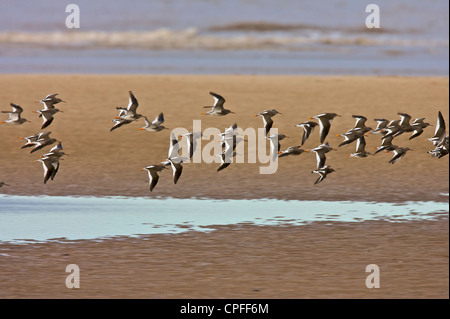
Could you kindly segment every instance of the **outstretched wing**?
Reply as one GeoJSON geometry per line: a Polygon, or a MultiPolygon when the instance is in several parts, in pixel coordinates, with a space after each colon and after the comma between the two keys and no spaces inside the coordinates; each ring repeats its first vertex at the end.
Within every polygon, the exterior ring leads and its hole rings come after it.
{"type": "Polygon", "coordinates": [[[136,113],[136,110],[139,104],[136,98],[132,92],[133,91],[129,91],[129,103],[127,107],[127,110],[133,113],[136,113]]]}
{"type": "Polygon", "coordinates": [[[226,100],[220,95],[216,93],[212,92],[210,92],[210,95],[212,95],[214,99],[214,109],[219,109],[223,110],[223,104],[224,104],[226,100]]]}
{"type": "Polygon", "coordinates": [[[153,120],[152,124],[153,124],[157,126],[162,125],[160,124],[164,123],[164,117],[163,113],[161,113],[153,120]]]}

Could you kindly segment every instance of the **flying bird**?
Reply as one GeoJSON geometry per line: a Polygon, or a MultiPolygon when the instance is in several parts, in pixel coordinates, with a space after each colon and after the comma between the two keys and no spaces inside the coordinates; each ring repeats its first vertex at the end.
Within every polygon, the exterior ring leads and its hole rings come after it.
{"type": "Polygon", "coordinates": [[[351,154],[346,156],[351,157],[359,157],[361,158],[366,157],[371,154],[365,150],[366,145],[366,141],[364,135],[357,139],[357,144],[355,153],[351,153],[351,154]]]}
{"type": "Polygon", "coordinates": [[[65,103],[67,101],[64,101],[61,99],[55,96],[59,95],[57,94],[51,94],[49,95],[48,95],[43,99],[35,102],[44,104],[44,109],[50,109],[54,108],[54,105],[59,103],[61,102],[65,103]]]}
{"type": "Polygon", "coordinates": [[[10,105],[12,109],[12,111],[0,111],[3,113],[8,113],[10,117],[6,120],[0,122],[0,124],[4,124],[5,123],[7,124],[18,125],[22,124],[26,122],[31,122],[26,119],[21,117],[21,113],[23,112],[23,108],[16,104],[12,103],[10,103],[10,105]]]}
{"type": "Polygon", "coordinates": [[[165,165],[161,164],[156,164],[158,165],[151,165],[144,168],[139,169],[139,171],[144,171],[145,169],[148,173],[149,179],[150,191],[153,191],[154,188],[157,184],[159,180],[159,177],[158,172],[160,172],[166,168],[165,165]]]}
{"type": "Polygon", "coordinates": [[[335,170],[329,166],[323,166],[323,167],[316,169],[318,170],[314,170],[310,173],[315,173],[319,174],[319,176],[317,180],[315,181],[314,185],[316,185],[324,180],[327,176],[329,174],[333,172],[335,172],[335,170]]]}
{"type": "Polygon", "coordinates": [[[273,134],[264,138],[267,139],[270,141],[270,148],[272,156],[273,161],[275,161],[278,156],[278,152],[280,152],[281,148],[281,146],[280,141],[286,138],[290,138],[289,137],[283,134],[273,134]]]}
{"type": "Polygon", "coordinates": [[[264,128],[265,132],[264,130],[266,137],[273,125],[273,122],[272,117],[278,114],[282,114],[277,111],[278,110],[272,109],[268,109],[270,110],[265,110],[262,112],[258,114],[254,115],[256,117],[261,116],[263,120],[264,128]]]}
{"type": "Polygon", "coordinates": [[[407,147],[403,148],[397,147],[391,152],[394,152],[394,155],[389,161],[390,164],[394,164],[397,162],[406,155],[407,151],[411,150],[411,149],[407,147]]]}
{"type": "Polygon", "coordinates": [[[308,118],[311,119],[316,119],[319,121],[320,129],[320,143],[324,143],[325,140],[329,132],[331,125],[331,123],[335,117],[339,117],[341,116],[335,113],[324,113],[308,118]]]}
{"type": "Polygon", "coordinates": [[[313,149],[309,150],[304,150],[307,152],[314,152],[316,153],[317,167],[318,170],[323,167],[325,166],[326,158],[325,154],[331,151],[332,150],[336,150],[330,146],[328,142],[327,143],[319,145],[319,146],[313,149]]]}
{"type": "Polygon", "coordinates": [[[318,124],[315,122],[309,121],[307,122],[301,123],[296,125],[296,127],[300,127],[302,128],[304,132],[303,133],[301,145],[302,147],[304,144],[310,136],[314,129],[318,124]]]}
{"type": "Polygon", "coordinates": [[[285,157],[290,155],[297,156],[302,154],[306,150],[301,149],[301,146],[291,146],[286,149],[286,150],[278,152],[279,156],[278,157],[280,158],[285,157]]]}
{"type": "Polygon", "coordinates": [[[142,130],[146,130],[152,132],[158,132],[164,129],[168,129],[166,127],[162,125],[164,122],[164,117],[163,113],[160,113],[151,123],[146,116],[144,116],[144,120],[146,125],[143,127],[137,129],[142,130]]]}
{"type": "Polygon", "coordinates": [[[57,157],[46,157],[33,161],[36,162],[40,162],[43,164],[44,174],[44,184],[46,184],[49,179],[53,180],[59,168],[59,158],[57,157]]]}
{"type": "Polygon", "coordinates": [[[235,113],[223,107],[224,104],[226,100],[220,95],[210,91],[210,95],[212,95],[214,99],[214,105],[212,106],[204,106],[204,108],[212,108],[211,110],[205,113],[201,113],[204,115],[223,116],[224,116],[230,113],[235,113]]]}

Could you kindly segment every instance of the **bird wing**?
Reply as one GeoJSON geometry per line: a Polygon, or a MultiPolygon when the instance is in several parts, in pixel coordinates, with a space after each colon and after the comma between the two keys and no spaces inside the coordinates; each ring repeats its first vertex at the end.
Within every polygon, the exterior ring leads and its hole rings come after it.
{"type": "Polygon", "coordinates": [[[217,109],[223,110],[223,104],[224,104],[226,100],[220,95],[213,92],[210,92],[210,95],[212,95],[214,99],[214,104],[213,109],[215,110],[219,110],[217,109]]]}
{"type": "Polygon", "coordinates": [[[151,123],[157,126],[162,125],[160,124],[164,123],[164,117],[163,113],[161,113],[154,119],[155,120],[151,123]]]}
{"type": "Polygon", "coordinates": [[[442,114],[439,110],[438,116],[437,123],[435,131],[435,136],[434,134],[433,138],[439,138],[440,141],[445,135],[446,127],[444,119],[442,114]]]}
{"type": "Polygon", "coordinates": [[[365,138],[366,137],[362,136],[357,139],[356,153],[363,153],[365,152],[366,142],[365,138]]]}
{"type": "Polygon", "coordinates": [[[322,143],[326,140],[325,139],[329,132],[331,124],[330,123],[327,119],[321,118],[319,118],[320,132],[320,143],[322,143]]]}
{"type": "Polygon", "coordinates": [[[401,126],[408,125],[410,121],[411,117],[409,114],[403,113],[399,113],[397,114],[401,116],[400,124],[401,126]]]}
{"type": "Polygon", "coordinates": [[[355,128],[362,127],[363,127],[365,123],[367,120],[367,118],[363,116],[358,115],[354,115],[351,117],[356,118],[355,128]]]}
{"type": "Polygon", "coordinates": [[[132,92],[133,91],[129,91],[129,103],[127,107],[127,110],[133,113],[136,113],[136,110],[139,104],[136,98],[132,92]]]}
{"type": "Polygon", "coordinates": [[[174,184],[178,184],[177,183],[182,173],[183,167],[181,164],[181,163],[174,164],[173,161],[170,160],[170,162],[173,172],[174,184]]]}
{"type": "Polygon", "coordinates": [[[150,191],[152,191],[157,184],[159,179],[159,176],[155,169],[149,169],[148,171],[149,179],[150,191]]]}
{"type": "Polygon", "coordinates": [[[324,167],[326,161],[326,157],[324,152],[318,151],[316,151],[317,168],[318,169],[324,167]]]}
{"type": "Polygon", "coordinates": [[[43,125],[42,125],[41,129],[43,129],[47,127],[52,123],[54,119],[53,115],[49,112],[41,112],[42,117],[43,121],[43,125]]]}
{"type": "Polygon", "coordinates": [[[178,140],[175,137],[173,133],[171,133],[169,150],[168,153],[168,159],[178,156],[179,150],[180,148],[178,140]]]}
{"type": "Polygon", "coordinates": [[[23,111],[22,107],[20,107],[20,106],[13,103],[10,103],[10,105],[12,108],[12,112],[17,113],[20,115],[20,113],[24,112],[23,111]]]}
{"type": "Polygon", "coordinates": [[[44,172],[44,184],[46,184],[48,180],[52,175],[55,168],[54,167],[52,164],[51,160],[48,158],[42,160],[44,172]]]}

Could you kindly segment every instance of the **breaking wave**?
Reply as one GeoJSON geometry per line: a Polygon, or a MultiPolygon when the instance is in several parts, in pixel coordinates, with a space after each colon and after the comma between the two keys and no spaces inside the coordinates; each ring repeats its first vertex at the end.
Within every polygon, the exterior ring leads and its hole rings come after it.
{"type": "MultiPolygon", "coordinates": [[[[101,31],[88,31],[72,30],[56,32],[0,32],[0,44],[7,45],[27,45],[35,47],[49,47],[83,49],[108,48],[162,50],[245,50],[264,49],[287,50],[303,50],[306,46],[315,45],[355,45],[360,46],[439,47],[448,47],[448,40],[426,39],[411,39],[379,33],[354,34],[331,32],[324,32],[317,29],[313,32],[298,34],[290,32],[265,32],[230,34],[226,34],[211,32],[202,32],[195,28],[190,28],[182,30],[158,29],[150,31],[105,32],[101,31]]],[[[259,25],[234,25],[241,31],[250,31],[256,28],[260,30],[266,28],[271,30],[287,31],[283,28],[292,28],[296,26],[271,25],[267,26],[259,25]]],[[[230,31],[234,27],[230,25],[221,29],[217,27],[216,31],[230,31]]]]}

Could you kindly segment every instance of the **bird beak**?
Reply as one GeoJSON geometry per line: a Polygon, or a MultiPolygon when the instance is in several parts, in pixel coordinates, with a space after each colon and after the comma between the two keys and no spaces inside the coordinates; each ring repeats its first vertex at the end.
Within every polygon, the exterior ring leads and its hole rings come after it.
{"type": "Polygon", "coordinates": [[[121,118],[116,116],[115,119],[119,119],[121,118]]]}
{"type": "Polygon", "coordinates": [[[306,152],[310,152],[310,150],[303,150],[306,152]]]}
{"type": "Polygon", "coordinates": [[[311,117],[307,118],[310,119],[314,119],[311,117]]]}
{"type": "Polygon", "coordinates": [[[258,115],[254,115],[254,117],[258,117],[258,115]]]}
{"type": "Polygon", "coordinates": [[[347,157],[350,157],[350,155],[347,155],[347,157]]]}
{"type": "Polygon", "coordinates": [[[0,123],[0,124],[4,124],[6,122],[3,121],[1,122],[0,123]]]}
{"type": "Polygon", "coordinates": [[[139,168],[139,171],[143,171],[142,167],[140,170],[139,168]]]}
{"type": "Polygon", "coordinates": [[[23,137],[19,137],[19,139],[23,139],[23,137]]]}
{"type": "Polygon", "coordinates": [[[207,115],[207,113],[203,113],[205,112],[201,113],[203,115],[207,115]]]}
{"type": "Polygon", "coordinates": [[[138,130],[146,130],[143,128],[138,128],[138,130]]]}
{"type": "Polygon", "coordinates": [[[282,154],[284,152],[278,151],[278,154],[282,154]]]}

